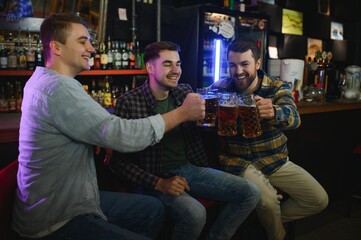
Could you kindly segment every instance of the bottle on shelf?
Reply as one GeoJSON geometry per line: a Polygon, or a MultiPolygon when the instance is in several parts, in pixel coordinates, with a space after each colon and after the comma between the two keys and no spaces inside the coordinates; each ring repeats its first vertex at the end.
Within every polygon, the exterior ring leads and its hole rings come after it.
{"type": "Polygon", "coordinates": [[[18,42],[17,51],[18,67],[19,70],[25,70],[26,68],[26,57],[25,52],[21,41],[19,44],[18,42]]]}
{"type": "Polygon", "coordinates": [[[121,56],[120,46],[118,41],[115,41],[114,44],[115,47],[113,48],[114,50],[114,69],[117,69],[118,70],[122,68],[122,54],[121,56]]]}
{"type": "Polygon", "coordinates": [[[0,99],[0,112],[8,112],[9,110],[7,97],[4,86],[1,86],[0,99]]]}
{"type": "Polygon", "coordinates": [[[109,108],[113,107],[112,96],[110,86],[109,79],[107,75],[105,78],[105,86],[104,95],[103,104],[105,108],[109,108]]]}
{"type": "Polygon", "coordinates": [[[16,106],[16,110],[17,112],[21,112],[22,100],[23,100],[22,87],[20,82],[16,82],[15,85],[15,92],[16,106]]]}
{"type": "Polygon", "coordinates": [[[107,69],[109,70],[113,69],[114,54],[113,53],[112,43],[110,37],[111,36],[108,36],[107,49],[107,54],[108,60],[107,69]]]}
{"type": "Polygon", "coordinates": [[[21,31],[20,27],[19,27],[17,39],[17,43],[16,41],[15,46],[17,54],[17,58],[18,70],[25,70],[26,68],[26,58],[22,42],[21,35],[21,31]]]}
{"type": "Polygon", "coordinates": [[[99,46],[100,62],[100,67],[102,70],[106,70],[108,67],[108,55],[106,51],[104,42],[101,42],[99,46]]]}
{"type": "Polygon", "coordinates": [[[117,87],[114,87],[113,85],[111,92],[111,98],[112,104],[115,108],[117,99],[118,98],[117,93],[117,87]]]}
{"type": "Polygon", "coordinates": [[[35,52],[33,47],[32,46],[32,42],[31,35],[28,30],[28,38],[27,36],[28,43],[28,47],[26,51],[26,69],[30,70],[34,70],[35,68],[35,52]]]}
{"type": "Polygon", "coordinates": [[[8,56],[7,50],[4,46],[4,44],[0,44],[0,69],[2,70],[6,70],[8,67],[8,58],[7,54],[8,56]]]}
{"type": "Polygon", "coordinates": [[[138,69],[142,69],[143,67],[143,56],[140,51],[139,41],[136,41],[135,52],[136,50],[136,57],[135,68],[138,69]]]}
{"type": "Polygon", "coordinates": [[[134,50],[134,46],[133,42],[129,42],[128,44],[129,48],[128,46],[129,50],[129,68],[131,69],[135,69],[136,60],[136,56],[134,50]]]}
{"type": "Polygon", "coordinates": [[[122,64],[122,69],[128,69],[129,67],[129,51],[127,47],[127,44],[124,40],[121,44],[122,47],[121,48],[122,64]]]}
{"type": "Polygon", "coordinates": [[[41,48],[42,43],[40,38],[38,38],[37,41],[37,43],[35,51],[35,65],[38,66],[44,66],[44,59],[42,47],[41,48]]]}
{"type": "Polygon", "coordinates": [[[9,112],[15,112],[16,110],[16,100],[14,92],[14,88],[13,84],[11,84],[8,82],[7,81],[8,87],[8,100],[9,112]]]}
{"type": "Polygon", "coordinates": [[[93,69],[97,70],[101,68],[100,55],[99,48],[98,44],[94,44],[95,51],[94,58],[94,62],[93,69]]]}
{"type": "Polygon", "coordinates": [[[17,70],[18,68],[18,62],[17,51],[16,53],[14,45],[11,45],[10,47],[10,51],[8,53],[8,69],[11,70],[17,70]]]}

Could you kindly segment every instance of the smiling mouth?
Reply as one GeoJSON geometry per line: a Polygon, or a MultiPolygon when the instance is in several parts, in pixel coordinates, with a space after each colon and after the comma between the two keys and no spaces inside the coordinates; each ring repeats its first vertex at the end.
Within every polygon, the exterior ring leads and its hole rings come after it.
{"type": "Polygon", "coordinates": [[[246,79],[246,74],[239,74],[241,75],[236,75],[235,78],[236,80],[241,81],[245,79],[246,79]]]}
{"type": "Polygon", "coordinates": [[[179,76],[177,75],[171,75],[173,76],[169,76],[166,78],[176,81],[174,80],[178,80],[179,76]]]}
{"type": "Polygon", "coordinates": [[[87,55],[82,55],[83,59],[88,60],[89,60],[91,56],[87,55]]]}

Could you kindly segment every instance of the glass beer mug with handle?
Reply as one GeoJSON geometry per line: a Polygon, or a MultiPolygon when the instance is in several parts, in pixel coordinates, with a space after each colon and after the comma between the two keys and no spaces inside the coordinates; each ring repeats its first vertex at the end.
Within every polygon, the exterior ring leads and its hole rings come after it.
{"type": "Polygon", "coordinates": [[[200,97],[205,100],[205,118],[202,120],[197,121],[197,126],[204,127],[214,127],[216,122],[217,115],[218,109],[218,99],[217,94],[216,92],[209,89],[202,88],[198,88],[196,93],[200,94],[200,97]]]}
{"type": "Polygon", "coordinates": [[[221,136],[232,136],[237,135],[237,114],[238,98],[236,94],[234,93],[223,93],[218,95],[218,129],[217,134],[221,136]]]}
{"type": "Polygon", "coordinates": [[[244,94],[239,96],[239,100],[238,113],[239,116],[241,121],[242,131],[242,136],[246,138],[251,138],[256,137],[262,134],[262,130],[260,125],[258,111],[256,106],[256,102],[254,98],[254,94],[244,94]]]}

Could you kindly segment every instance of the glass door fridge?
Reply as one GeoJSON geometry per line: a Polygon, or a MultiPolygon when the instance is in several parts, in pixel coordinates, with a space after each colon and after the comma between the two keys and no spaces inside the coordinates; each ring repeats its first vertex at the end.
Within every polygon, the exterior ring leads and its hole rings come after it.
{"type": "Polygon", "coordinates": [[[268,19],[264,16],[242,13],[238,11],[225,9],[216,6],[205,4],[207,5],[197,5],[179,8],[175,8],[172,13],[173,16],[172,20],[162,24],[162,40],[170,40],[180,45],[181,49],[182,70],[183,70],[180,82],[189,83],[193,89],[209,86],[214,82],[218,80],[229,76],[226,52],[230,42],[239,36],[245,36],[257,40],[261,49],[262,57],[266,60],[268,19]]]}

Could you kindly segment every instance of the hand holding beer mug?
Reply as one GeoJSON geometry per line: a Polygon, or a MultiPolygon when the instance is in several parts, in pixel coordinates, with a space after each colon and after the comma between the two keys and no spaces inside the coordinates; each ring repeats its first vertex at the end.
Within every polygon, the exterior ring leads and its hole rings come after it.
{"type": "Polygon", "coordinates": [[[256,102],[254,98],[254,94],[244,94],[239,97],[239,102],[238,113],[241,120],[242,132],[243,137],[248,138],[256,137],[262,134],[262,130],[260,125],[258,111],[256,106],[256,102]]]}
{"type": "Polygon", "coordinates": [[[205,117],[203,120],[197,121],[197,126],[206,127],[214,127],[215,125],[218,109],[218,99],[217,94],[213,91],[202,88],[198,88],[200,89],[197,89],[197,93],[199,93],[201,97],[201,98],[205,100],[205,117]]]}
{"type": "Polygon", "coordinates": [[[222,93],[224,94],[219,94],[219,98],[218,105],[219,103],[218,112],[218,129],[217,134],[221,136],[232,136],[237,135],[237,112],[238,98],[236,94],[232,93],[222,93]]]}

